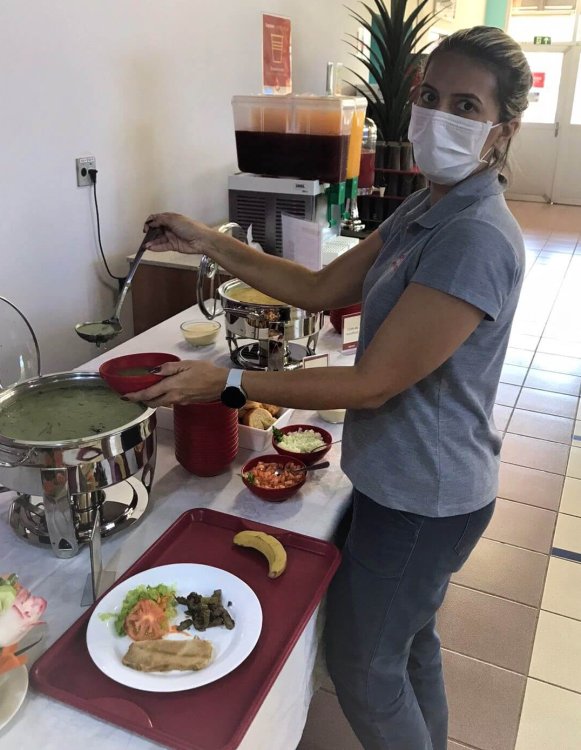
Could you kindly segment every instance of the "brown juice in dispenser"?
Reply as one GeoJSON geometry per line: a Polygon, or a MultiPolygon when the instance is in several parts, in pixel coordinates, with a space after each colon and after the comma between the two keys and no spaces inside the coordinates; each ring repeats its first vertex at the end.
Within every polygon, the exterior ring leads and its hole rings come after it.
{"type": "Polygon", "coordinates": [[[377,139],[377,129],[374,122],[369,118],[365,120],[364,124],[360,162],[360,170],[358,186],[362,190],[371,191],[375,183],[375,179],[377,139]]]}
{"type": "Polygon", "coordinates": [[[347,97],[319,97],[311,95],[291,96],[259,96],[235,96],[232,101],[234,114],[236,143],[239,169],[243,172],[279,177],[291,177],[307,180],[319,180],[324,183],[340,183],[346,178],[353,109],[348,108],[347,97]]]}
{"type": "Polygon", "coordinates": [[[336,183],[344,180],[346,172],[349,136],[337,135],[322,135],[299,133],[291,133],[235,131],[239,169],[244,172],[252,172],[265,175],[296,177],[302,179],[318,179],[323,182],[336,183]]]}
{"type": "Polygon", "coordinates": [[[358,182],[360,188],[371,188],[374,186],[375,170],[375,165],[376,151],[367,151],[363,150],[361,154],[360,169],[359,181],[358,182]]]}

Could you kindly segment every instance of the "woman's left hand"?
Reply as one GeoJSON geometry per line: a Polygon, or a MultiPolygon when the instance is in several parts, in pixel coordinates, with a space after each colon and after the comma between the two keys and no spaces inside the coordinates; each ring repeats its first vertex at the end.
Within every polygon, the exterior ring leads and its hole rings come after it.
{"type": "Polygon", "coordinates": [[[208,402],[218,400],[225,386],[228,372],[227,368],[220,368],[206,362],[186,360],[177,362],[169,362],[154,371],[163,376],[163,380],[147,389],[127,394],[125,398],[133,402],[142,402],[151,407],[166,406],[199,402],[208,402]]]}

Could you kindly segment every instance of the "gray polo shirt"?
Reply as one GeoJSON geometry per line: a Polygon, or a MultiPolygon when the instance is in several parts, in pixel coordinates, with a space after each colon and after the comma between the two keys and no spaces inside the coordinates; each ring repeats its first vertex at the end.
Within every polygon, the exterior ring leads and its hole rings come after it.
{"type": "Polygon", "coordinates": [[[428,189],[414,194],[379,228],[384,244],[364,283],[362,324],[357,354],[359,358],[410,282],[422,284],[460,298],[482,310],[486,315],[469,339],[435,372],[376,410],[349,410],[344,428],[342,466],[355,488],[384,506],[433,517],[470,513],[490,503],[496,497],[501,439],[493,421],[493,406],[524,274],[525,258],[521,231],[507,207],[503,194],[506,185],[495,170],[486,170],[458,184],[432,208],[428,189]]]}

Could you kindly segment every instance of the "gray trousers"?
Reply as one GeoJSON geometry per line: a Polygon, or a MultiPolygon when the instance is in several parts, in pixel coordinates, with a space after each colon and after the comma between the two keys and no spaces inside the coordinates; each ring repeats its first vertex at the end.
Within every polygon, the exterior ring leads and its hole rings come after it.
{"type": "Polygon", "coordinates": [[[365,750],[447,750],[448,710],[442,670],[440,643],[435,627],[436,613],[443,601],[452,573],[461,568],[489,523],[494,510],[494,502],[474,513],[446,518],[432,518],[385,508],[355,490],[353,498],[353,514],[341,565],[329,589],[325,635],[327,663],[342,709],[365,750]]]}

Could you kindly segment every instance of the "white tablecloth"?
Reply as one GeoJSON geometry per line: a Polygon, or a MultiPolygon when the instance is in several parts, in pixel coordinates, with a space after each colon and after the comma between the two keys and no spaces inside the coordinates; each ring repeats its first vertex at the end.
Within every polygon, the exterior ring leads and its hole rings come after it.
{"type": "MultiPolygon", "coordinates": [[[[211,479],[200,479],[189,474],[177,464],[173,451],[173,434],[160,426],[157,465],[149,512],[138,526],[103,542],[103,565],[120,575],[184,512],[193,507],[206,507],[324,539],[330,539],[349,501],[350,484],[339,468],[340,445],[334,445],[329,455],[331,469],[313,474],[298,496],[282,504],[265,503],[243,488],[236,473],[251,454],[242,449],[229,473],[211,479]]],[[[89,566],[88,549],[69,561],[58,559],[49,550],[36,548],[17,538],[8,524],[8,511],[13,494],[0,494],[0,572],[16,571],[34,594],[47,598],[47,633],[41,647],[44,651],[83,613],[80,602],[89,566]]],[[[145,750],[158,745],[29,690],[25,703],[18,714],[0,734],[0,750],[60,750],[64,747],[81,747],[85,750],[145,750]]],[[[291,750],[297,746],[303,730],[312,693],[312,678],[318,642],[317,617],[313,616],[239,747],[243,750],[291,750]]],[[[153,351],[173,352],[183,358],[206,358],[221,364],[229,363],[223,335],[213,347],[193,350],[181,338],[179,326],[182,321],[201,318],[197,308],[191,308],[120,346],[103,354],[80,369],[96,370],[101,361],[127,353],[153,351]]],[[[327,327],[320,337],[318,352],[330,352],[330,363],[349,365],[353,359],[340,353],[340,337],[327,327]]],[[[292,422],[310,422],[324,426],[339,440],[343,427],[320,422],[315,413],[295,412],[292,422]]],[[[160,424],[170,426],[166,415],[161,415],[160,424]]]]}

